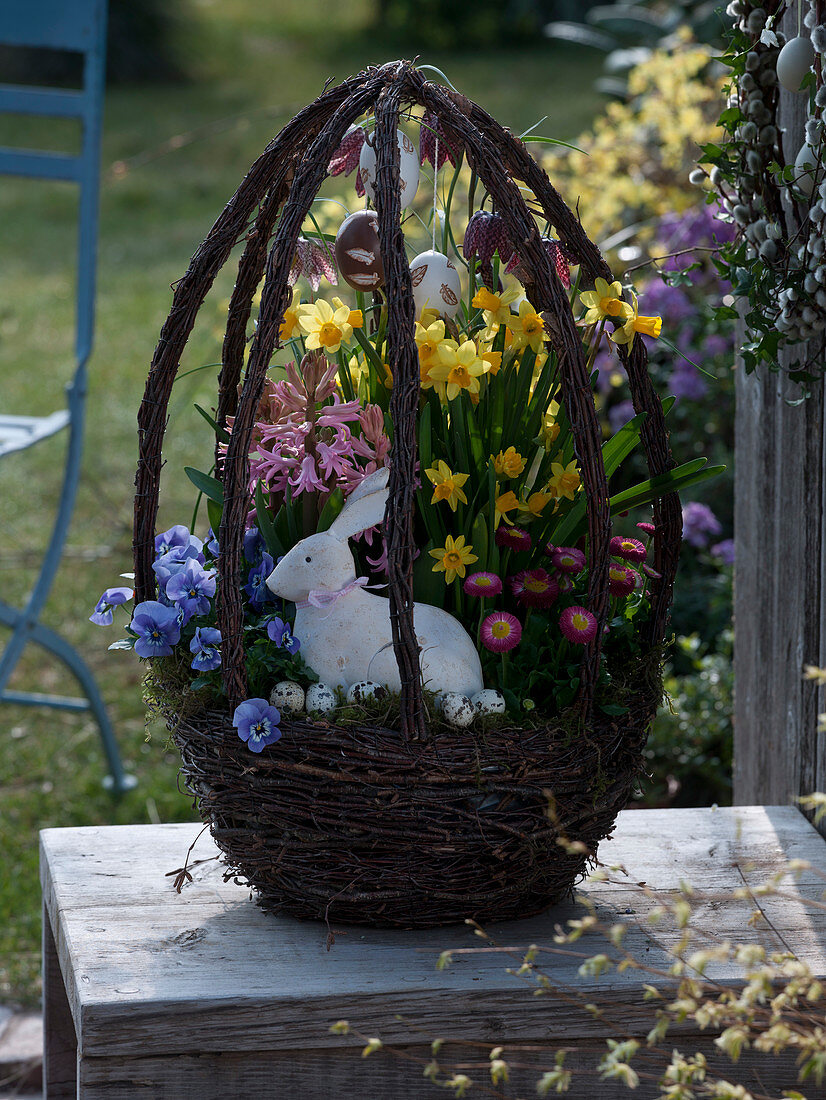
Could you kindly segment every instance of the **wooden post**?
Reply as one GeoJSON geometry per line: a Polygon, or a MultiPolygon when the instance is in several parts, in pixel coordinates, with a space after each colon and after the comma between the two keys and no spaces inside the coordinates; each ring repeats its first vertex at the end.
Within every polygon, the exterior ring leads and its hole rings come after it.
{"type": "MultiPolygon", "coordinates": [[[[735,457],[735,525],[736,547],[734,610],[735,656],[734,800],[736,804],[785,804],[800,795],[826,790],[826,733],[817,731],[817,715],[826,710],[826,701],[813,683],[803,681],[804,664],[826,664],[826,434],[823,381],[814,385],[811,398],[795,407],[788,403],[800,398],[801,390],[782,375],[763,373],[746,377],[738,364],[736,384],[735,457]]],[[[786,161],[791,163],[803,142],[808,96],[783,91],[778,118],[786,161]]],[[[794,3],[782,26],[788,38],[797,34],[797,13],[794,3]]],[[[780,363],[787,366],[796,357],[783,352],[780,363]]],[[[826,820],[819,826],[826,836],[826,820]]]]}

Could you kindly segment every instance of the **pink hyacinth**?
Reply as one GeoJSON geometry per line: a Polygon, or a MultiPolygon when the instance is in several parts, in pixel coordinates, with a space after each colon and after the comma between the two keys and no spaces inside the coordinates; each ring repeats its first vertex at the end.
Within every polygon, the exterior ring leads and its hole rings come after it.
{"type": "Polygon", "coordinates": [[[559,594],[559,586],[556,580],[541,568],[522,571],[510,578],[510,585],[514,595],[519,602],[527,607],[549,607],[554,603],[559,594]]]}
{"type": "Polygon", "coordinates": [[[638,562],[644,561],[646,557],[646,550],[644,544],[638,540],[632,538],[620,536],[616,536],[610,540],[609,551],[611,555],[622,558],[626,560],[638,562]]]}
{"type": "Polygon", "coordinates": [[[522,635],[522,628],[518,619],[510,613],[503,611],[491,613],[481,622],[480,635],[483,645],[490,651],[500,653],[510,651],[518,645],[522,635]]]}
{"type": "Polygon", "coordinates": [[[552,561],[555,568],[563,573],[577,574],[585,568],[586,562],[585,554],[576,547],[556,547],[552,553],[552,561]]]}
{"type": "Polygon", "coordinates": [[[523,529],[514,526],[509,528],[501,524],[495,534],[495,544],[501,548],[508,548],[520,551],[530,550],[532,544],[530,534],[523,529]]]}
{"type": "Polygon", "coordinates": [[[559,622],[561,632],[568,641],[577,644],[587,644],[596,636],[598,626],[596,617],[586,609],[580,606],[571,606],[562,612],[559,622]]]}
{"type": "Polygon", "coordinates": [[[638,574],[630,567],[612,563],[609,567],[609,591],[611,595],[619,597],[627,595],[634,590],[637,585],[638,574]]]}
{"type": "Polygon", "coordinates": [[[469,595],[479,597],[492,597],[500,594],[503,589],[502,581],[497,575],[491,572],[481,571],[468,576],[463,583],[463,591],[469,595]]]}

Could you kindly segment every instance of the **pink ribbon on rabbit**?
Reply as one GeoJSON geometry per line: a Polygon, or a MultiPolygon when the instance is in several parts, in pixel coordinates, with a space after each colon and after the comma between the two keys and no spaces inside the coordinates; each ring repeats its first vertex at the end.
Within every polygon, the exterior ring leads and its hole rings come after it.
{"type": "Polygon", "coordinates": [[[338,591],[320,590],[310,590],[307,600],[296,602],[296,609],[304,609],[311,607],[320,609],[333,605],[336,600],[357,588],[377,589],[385,588],[387,584],[369,584],[366,575],[356,578],[338,591]]]}

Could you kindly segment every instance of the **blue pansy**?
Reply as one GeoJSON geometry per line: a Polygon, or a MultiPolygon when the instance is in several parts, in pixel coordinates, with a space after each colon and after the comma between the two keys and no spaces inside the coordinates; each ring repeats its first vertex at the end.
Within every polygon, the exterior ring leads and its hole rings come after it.
{"type": "Polygon", "coordinates": [[[221,663],[221,657],[217,647],[221,644],[222,638],[219,630],[211,627],[198,627],[190,643],[190,650],[194,655],[191,667],[199,671],[208,671],[218,668],[221,663]]]}
{"type": "Polygon", "coordinates": [[[273,559],[267,552],[263,552],[260,563],[250,570],[247,582],[243,587],[253,608],[258,609],[275,598],[266,585],[267,578],[274,569],[273,559]]]}
{"type": "Polygon", "coordinates": [[[256,565],[260,563],[266,550],[266,546],[260,532],[256,526],[246,531],[243,544],[243,551],[245,559],[252,565],[256,565]]]}
{"type": "Polygon", "coordinates": [[[166,596],[184,610],[188,616],[208,614],[211,606],[210,601],[215,594],[216,588],[215,571],[205,571],[201,564],[191,557],[186,563],[183,570],[170,577],[165,586],[166,596]]]}
{"type": "Polygon", "coordinates": [[[165,606],[157,601],[145,601],[135,607],[133,618],[129,627],[137,637],[134,648],[138,656],[147,658],[171,655],[173,646],[180,640],[180,628],[176,609],[165,606]]]}
{"type": "Polygon", "coordinates": [[[270,639],[274,641],[279,647],[287,649],[289,653],[294,654],[300,647],[300,641],[292,635],[290,624],[275,616],[267,625],[267,633],[270,639]]]}
{"type": "Polygon", "coordinates": [[[127,587],[116,587],[105,590],[96,604],[93,614],[88,619],[97,625],[111,625],[113,621],[113,615],[112,608],[125,603],[133,597],[134,593],[132,589],[127,587]]]}
{"type": "Polygon", "coordinates": [[[278,709],[270,705],[265,699],[253,698],[241,703],[234,712],[233,723],[238,732],[240,738],[246,742],[251,751],[259,754],[266,745],[273,743],[281,738],[281,731],[279,727],[280,713],[278,709]]]}
{"type": "Polygon", "coordinates": [[[156,558],[166,555],[170,550],[187,548],[193,546],[199,554],[202,549],[203,545],[200,539],[190,533],[189,529],[183,525],[175,525],[166,531],[156,536],[155,541],[155,554],[156,558]]]}
{"type": "Polygon", "coordinates": [[[186,546],[174,547],[155,561],[152,567],[162,589],[172,576],[183,571],[188,561],[192,560],[203,566],[205,560],[198,546],[193,543],[186,546]]]}

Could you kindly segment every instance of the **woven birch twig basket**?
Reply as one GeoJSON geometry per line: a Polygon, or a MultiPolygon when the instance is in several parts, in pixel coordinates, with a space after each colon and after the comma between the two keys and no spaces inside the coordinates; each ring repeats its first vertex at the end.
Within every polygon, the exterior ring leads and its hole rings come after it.
{"type": "MultiPolygon", "coordinates": [[[[140,455],[136,481],[134,544],[137,601],[155,599],[153,553],[167,406],[181,355],[208,290],[238,241],[245,243],[228,312],[217,402],[218,425],[234,417],[228,450],[219,467],[224,489],[218,605],[226,707],[177,713],[172,692],[165,712],[182,756],[182,773],[233,875],[254,887],[264,908],[305,918],[409,928],[442,925],[470,918],[486,922],[532,915],[566,895],[623,807],[639,772],[647,730],[661,695],[660,658],[682,534],[678,496],[671,492],[654,503],[656,580],[649,615],[640,628],[644,654],[626,678],[626,713],[611,718],[593,705],[603,634],[608,615],[609,502],[598,421],[578,330],[567,297],[542,245],[539,229],[518,185],[523,183],[588,281],[613,278],[599,251],[522,143],[471,100],[432,82],[406,61],[366,70],[327,91],[289,122],[254,163],[175,287],[172,309],[160,335],[139,414],[140,455]],[[418,104],[435,114],[446,137],[463,152],[491,196],[522,259],[527,293],[545,322],[547,340],[558,358],[561,387],[587,502],[589,608],[600,624],[595,639],[583,648],[579,693],[573,707],[549,726],[475,731],[430,727],[423,698],[412,614],[413,516],[419,386],[411,280],[401,231],[397,131],[400,112],[418,104]],[[394,429],[389,499],[385,519],[393,642],[402,681],[399,729],[284,719],[281,741],[253,759],[230,722],[235,707],[246,698],[240,569],[248,496],[248,455],[256,410],[290,294],[288,275],[303,222],[348,127],[367,111],[376,113],[376,201],[389,312],[387,338],[394,379],[390,408],[394,429]],[[241,370],[253,297],[263,279],[258,325],[245,372],[241,370]]],[[[673,468],[661,405],[650,383],[643,340],[636,340],[625,360],[635,410],[646,413],[641,439],[652,477],[673,468]]]]}

